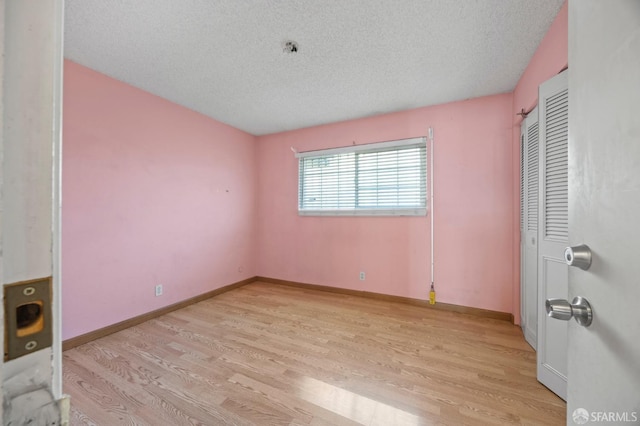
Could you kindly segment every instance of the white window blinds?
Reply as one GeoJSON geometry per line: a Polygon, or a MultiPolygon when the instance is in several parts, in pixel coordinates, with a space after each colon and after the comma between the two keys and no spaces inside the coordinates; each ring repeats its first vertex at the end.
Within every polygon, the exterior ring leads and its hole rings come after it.
{"type": "Polygon", "coordinates": [[[427,206],[427,151],[425,138],[413,138],[402,140],[299,153],[299,200],[298,209],[300,215],[425,215],[427,206]]]}

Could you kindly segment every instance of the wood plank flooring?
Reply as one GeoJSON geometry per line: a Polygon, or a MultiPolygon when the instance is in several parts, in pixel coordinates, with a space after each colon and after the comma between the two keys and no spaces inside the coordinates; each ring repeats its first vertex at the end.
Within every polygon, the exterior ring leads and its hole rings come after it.
{"type": "Polygon", "coordinates": [[[379,300],[262,283],[254,283],[78,347],[63,353],[63,390],[71,396],[71,424],[122,425],[383,425],[412,425],[565,424],[565,403],[535,380],[535,353],[526,343],[519,328],[507,322],[379,300]]]}

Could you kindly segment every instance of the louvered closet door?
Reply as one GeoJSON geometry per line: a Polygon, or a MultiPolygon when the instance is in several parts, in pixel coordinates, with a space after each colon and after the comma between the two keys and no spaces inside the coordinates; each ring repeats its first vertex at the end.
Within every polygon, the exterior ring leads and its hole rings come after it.
{"type": "Polygon", "coordinates": [[[545,310],[545,301],[550,298],[568,299],[568,267],[565,263],[563,255],[568,243],[568,80],[566,71],[540,85],[539,93],[539,130],[540,144],[538,238],[538,327],[537,368],[538,380],[566,401],[567,367],[567,342],[568,322],[555,320],[548,317],[545,310]]]}
{"type": "Polygon", "coordinates": [[[523,254],[521,265],[523,283],[521,290],[522,328],[526,340],[535,350],[537,346],[537,323],[538,311],[537,307],[538,245],[538,237],[539,161],[539,137],[538,108],[536,107],[527,117],[522,125],[523,143],[523,156],[521,163],[523,178],[521,182],[521,208],[524,215],[521,219],[522,235],[521,249],[523,254]]]}

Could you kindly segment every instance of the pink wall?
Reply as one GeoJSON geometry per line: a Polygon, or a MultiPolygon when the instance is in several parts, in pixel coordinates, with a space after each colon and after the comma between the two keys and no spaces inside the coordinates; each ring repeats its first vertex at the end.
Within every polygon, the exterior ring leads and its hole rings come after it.
{"type": "Polygon", "coordinates": [[[62,254],[63,264],[63,339],[67,339],[256,275],[254,246],[256,215],[255,137],[66,60],[64,81],[63,216],[62,254]],[[164,296],[154,297],[155,284],[164,284],[164,296]]]}
{"type": "Polygon", "coordinates": [[[290,147],[301,151],[425,135],[429,126],[434,128],[436,144],[435,163],[435,236],[436,288],[439,301],[512,313],[513,294],[512,207],[512,95],[505,94],[265,136],[258,138],[258,253],[257,274],[267,277],[423,299],[427,298],[430,279],[429,217],[382,218],[324,217],[298,217],[297,212],[297,189],[298,167],[290,147]],[[366,281],[358,281],[358,271],[366,271],[366,281]]]}
{"type": "Polygon", "coordinates": [[[520,233],[519,176],[520,150],[519,146],[521,117],[515,114],[523,110],[528,111],[537,105],[538,95],[538,86],[561,71],[568,63],[568,12],[567,3],[565,2],[520,79],[513,93],[513,141],[514,145],[512,162],[513,172],[513,249],[516,254],[514,258],[513,278],[514,288],[513,311],[516,323],[520,323],[520,233]]]}

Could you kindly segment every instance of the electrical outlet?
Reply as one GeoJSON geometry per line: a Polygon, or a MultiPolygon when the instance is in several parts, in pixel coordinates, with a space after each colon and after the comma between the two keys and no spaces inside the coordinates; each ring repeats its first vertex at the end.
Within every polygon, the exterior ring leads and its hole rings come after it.
{"type": "Polygon", "coordinates": [[[361,271],[359,275],[359,279],[364,281],[365,279],[365,272],[363,271],[361,271]]]}
{"type": "Polygon", "coordinates": [[[163,286],[160,284],[159,284],[155,286],[155,296],[161,296],[163,293],[163,286]]]}

